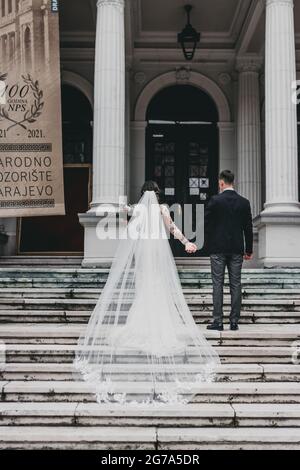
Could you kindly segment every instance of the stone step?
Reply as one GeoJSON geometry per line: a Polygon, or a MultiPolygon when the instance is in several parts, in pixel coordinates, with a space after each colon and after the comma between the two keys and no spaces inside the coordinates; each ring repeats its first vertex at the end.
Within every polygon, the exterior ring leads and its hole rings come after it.
{"type": "MultiPolygon", "coordinates": [[[[210,270],[196,266],[179,266],[179,273],[184,292],[195,320],[207,338],[220,354],[222,363],[217,369],[215,383],[198,385],[191,403],[183,407],[149,410],[143,408],[124,410],[120,405],[113,408],[97,404],[90,386],[74,373],[73,362],[78,335],[83,331],[107,278],[108,269],[84,269],[75,265],[53,265],[34,260],[37,265],[0,267],[0,341],[6,344],[6,363],[0,365],[1,394],[0,409],[0,448],[85,449],[129,448],[162,449],[288,449],[300,449],[300,364],[294,364],[292,355],[300,337],[300,269],[243,270],[243,310],[240,330],[217,332],[207,331],[203,323],[212,319],[212,290],[210,270]]],[[[118,364],[114,365],[113,378],[119,381],[120,391],[126,390],[134,397],[143,397],[150,392],[149,371],[139,355],[125,357],[123,353],[118,364]],[[132,382],[121,384],[128,375],[132,382]]],[[[228,279],[226,275],[225,302],[224,312],[227,320],[229,311],[228,279]]],[[[191,364],[188,369],[194,374],[195,365],[191,364]]]]}
{"type": "MultiPolygon", "coordinates": [[[[34,266],[22,267],[22,266],[7,268],[0,264],[0,280],[4,281],[23,279],[26,281],[39,281],[43,280],[47,282],[54,281],[72,281],[76,282],[80,281],[84,281],[88,283],[97,282],[106,280],[109,273],[109,268],[97,268],[89,269],[77,267],[67,267],[67,261],[65,267],[49,266],[38,267],[34,266]]],[[[243,282],[262,281],[286,282],[290,280],[292,284],[295,282],[299,284],[300,280],[300,269],[243,269],[242,274],[242,278],[243,282]]],[[[190,281],[193,283],[211,280],[211,275],[210,268],[203,268],[199,266],[190,268],[178,266],[178,273],[181,280],[186,282],[190,281]]],[[[224,279],[228,280],[227,272],[224,279]]]]}
{"type": "Polygon", "coordinates": [[[208,427],[254,427],[300,427],[300,404],[239,404],[201,403],[171,406],[160,409],[136,409],[129,407],[76,402],[70,403],[51,403],[47,402],[21,403],[0,403],[0,426],[87,426],[113,426],[117,427],[132,426],[138,427],[157,426],[161,428],[186,426],[191,428],[208,427]]]}
{"type": "Polygon", "coordinates": [[[51,426],[1,426],[0,431],[0,448],[7,450],[11,449],[70,450],[74,449],[79,450],[155,450],[159,451],[168,450],[256,450],[260,449],[277,450],[300,450],[300,430],[293,427],[289,428],[230,428],[226,427],[214,428],[206,428],[170,427],[162,428],[153,426],[147,427],[133,427],[133,426],[117,428],[109,426],[92,426],[88,427],[64,426],[59,427],[51,426]]]}
{"type": "MultiPolygon", "coordinates": [[[[65,265],[51,267],[51,266],[41,264],[36,266],[34,262],[24,265],[20,263],[15,266],[5,267],[3,262],[6,257],[0,257],[0,267],[2,272],[24,272],[43,273],[52,272],[76,274],[95,273],[105,273],[109,272],[110,263],[103,263],[103,265],[98,267],[93,267],[87,268],[79,266],[80,267],[64,266],[65,265]]],[[[245,263],[242,274],[250,276],[264,275],[268,276],[277,275],[293,275],[295,276],[300,275],[300,268],[289,267],[255,268],[247,268],[245,263]]],[[[180,259],[175,259],[177,267],[179,272],[188,273],[192,273],[205,274],[210,273],[210,266],[204,267],[197,263],[194,265],[183,265],[180,263],[180,259]]],[[[56,257],[66,263],[70,262],[71,263],[75,260],[80,259],[80,257],[73,257],[65,256],[65,257],[56,257]]],[[[51,256],[51,257],[46,256],[44,259],[49,260],[55,260],[55,257],[51,256]]],[[[27,261],[34,260],[34,257],[26,257],[27,261]]],[[[22,257],[15,258],[22,260],[22,257]]]]}
{"type": "MultiPolygon", "coordinates": [[[[291,382],[286,383],[284,382],[234,382],[230,383],[222,382],[214,382],[209,384],[205,383],[192,387],[190,393],[195,394],[191,402],[195,403],[283,403],[300,404],[300,388],[299,383],[291,382]]],[[[2,402],[71,402],[75,401],[84,402],[96,402],[93,392],[89,384],[85,382],[51,381],[32,382],[26,381],[13,381],[9,382],[0,382],[2,402]]],[[[116,387],[116,390],[128,393],[134,398],[138,396],[143,396],[152,391],[151,382],[133,382],[124,384],[120,383],[120,388],[116,387]]]]}
{"type": "MultiPolygon", "coordinates": [[[[229,426],[234,424],[235,413],[233,407],[229,404],[194,404],[170,406],[164,409],[153,409],[128,407],[108,405],[100,405],[96,403],[82,403],[78,402],[66,403],[62,402],[58,403],[41,402],[27,403],[1,403],[0,404],[0,426],[22,425],[41,426],[54,425],[59,426],[63,425],[92,426],[113,426],[117,427],[130,426],[140,427],[147,426],[210,426],[229,426]]],[[[287,407],[286,412],[290,417],[291,425],[296,425],[298,410],[297,408],[293,415],[287,407]]],[[[272,415],[271,409],[268,416],[272,415]]],[[[280,415],[277,421],[280,422],[280,415]]]]}
{"type": "MultiPolygon", "coordinates": [[[[13,362],[63,362],[68,363],[73,362],[75,351],[79,349],[78,345],[66,344],[7,344],[5,347],[6,360],[8,363],[13,362]]],[[[242,363],[246,362],[255,363],[282,363],[291,364],[293,360],[292,355],[294,348],[290,346],[255,346],[251,347],[247,346],[222,346],[214,345],[215,349],[224,363],[242,363]]],[[[145,356],[141,354],[137,354],[133,352],[130,354],[126,351],[120,350],[119,354],[115,355],[123,364],[128,362],[131,363],[139,360],[140,362],[145,360],[145,356]]],[[[194,347],[190,347],[190,354],[194,351],[194,347]]],[[[110,350],[108,350],[108,358],[110,355],[110,350]]]]}
{"type": "MultiPolygon", "coordinates": [[[[4,292],[5,289],[10,289],[14,288],[21,289],[29,289],[27,288],[41,289],[45,288],[50,289],[64,288],[67,290],[71,291],[75,289],[89,290],[90,289],[101,292],[107,280],[91,282],[78,280],[74,281],[70,280],[63,281],[63,280],[52,281],[51,279],[38,281],[34,280],[26,280],[18,279],[7,282],[2,282],[0,278],[0,292],[4,292]]],[[[296,295],[300,288],[300,281],[298,282],[291,280],[287,282],[264,281],[262,282],[255,280],[251,281],[243,281],[243,290],[248,290],[253,291],[253,296],[256,290],[276,290],[278,295],[279,292],[289,295],[287,291],[296,295]]],[[[208,279],[200,283],[192,280],[184,281],[180,281],[184,290],[191,290],[202,293],[208,293],[212,292],[212,281],[208,279]]],[[[228,281],[225,281],[225,292],[229,292],[229,285],[228,281]]]]}
{"type": "MultiPolygon", "coordinates": [[[[9,298],[0,298],[0,315],[2,310],[20,309],[24,310],[28,309],[43,310],[51,307],[52,310],[92,310],[96,304],[96,299],[71,299],[65,298],[61,299],[57,298],[19,298],[11,297],[9,298]]],[[[269,310],[267,309],[294,312],[300,312],[300,299],[282,299],[244,299],[242,307],[243,310],[251,309],[264,310],[269,310]]],[[[213,305],[211,296],[205,296],[195,299],[191,299],[188,303],[191,310],[201,310],[201,308],[212,310],[213,305]]],[[[230,298],[225,298],[224,303],[225,307],[230,308],[230,298]]]]}
{"type": "MultiPolygon", "coordinates": [[[[93,310],[74,310],[70,308],[66,309],[59,309],[59,305],[54,310],[52,304],[50,309],[45,306],[41,309],[31,309],[28,305],[24,308],[16,305],[12,306],[8,306],[8,308],[0,308],[0,324],[11,323],[79,323],[87,323],[93,310]]],[[[281,310],[279,306],[259,306],[243,305],[240,322],[242,324],[276,324],[280,323],[294,325],[300,323],[300,311],[286,310],[281,310]]],[[[212,319],[212,309],[202,305],[201,308],[196,309],[190,308],[196,323],[209,323],[212,319]]],[[[229,305],[225,305],[224,310],[224,323],[229,323],[229,305]]],[[[289,309],[293,307],[288,306],[289,309]]]]}
{"type": "Polygon", "coordinates": [[[69,266],[80,267],[84,256],[31,256],[22,256],[1,256],[0,263],[1,269],[9,267],[15,269],[14,266],[20,267],[22,266],[26,268],[34,266],[54,266],[61,267],[69,266]]]}
{"type": "MultiPolygon", "coordinates": [[[[245,381],[283,382],[300,382],[300,364],[273,364],[240,363],[236,364],[222,364],[216,368],[216,381],[234,382],[238,381],[247,382],[245,381]]],[[[28,363],[5,363],[0,366],[0,381],[50,381],[74,381],[74,369],[72,363],[38,363],[30,362],[28,363]]],[[[126,367],[122,364],[118,369],[116,366],[116,373],[128,373],[131,369],[134,374],[143,374],[144,366],[139,367],[127,365],[126,367]]]]}
{"type": "MultiPolygon", "coordinates": [[[[263,346],[291,346],[292,342],[300,339],[300,325],[277,324],[267,325],[259,325],[251,324],[249,325],[241,325],[238,331],[225,330],[221,332],[207,330],[204,325],[199,325],[199,329],[211,343],[215,345],[222,344],[222,346],[261,346],[263,342],[263,346]]],[[[50,324],[44,323],[26,323],[25,325],[21,323],[8,323],[1,325],[0,331],[0,339],[7,344],[13,343],[16,344],[76,344],[80,334],[83,334],[85,330],[85,325],[73,323],[71,324],[54,323],[50,324]]]]}
{"type": "MultiPolygon", "coordinates": [[[[106,280],[109,274],[109,269],[98,268],[94,269],[77,269],[50,267],[42,268],[31,267],[27,269],[21,268],[11,269],[0,267],[0,279],[5,280],[13,279],[38,280],[72,280],[76,281],[79,280],[91,282],[106,280]]],[[[242,270],[242,280],[273,280],[277,282],[280,280],[298,279],[299,281],[300,272],[276,271],[269,272],[267,271],[250,271],[242,270]]],[[[211,273],[210,269],[196,269],[178,268],[178,274],[181,279],[191,279],[204,280],[211,279],[211,273]]],[[[225,279],[228,280],[228,273],[225,271],[225,279]]]]}
{"type": "MultiPolygon", "coordinates": [[[[0,290],[0,299],[40,299],[98,299],[103,290],[98,288],[48,288],[50,287],[36,288],[9,287],[0,290]]],[[[288,299],[295,300],[300,299],[300,289],[248,288],[242,288],[242,295],[244,299],[288,299]]],[[[185,297],[189,303],[193,303],[194,301],[209,300],[212,295],[212,288],[202,288],[200,289],[182,289],[185,297]]],[[[230,297],[229,287],[224,289],[224,297],[226,301],[229,301],[230,297]]]]}
{"type": "Polygon", "coordinates": [[[158,441],[157,446],[157,450],[170,450],[174,451],[179,450],[241,450],[299,450],[300,446],[300,429],[296,428],[277,428],[251,428],[247,427],[241,429],[237,428],[235,429],[225,428],[198,429],[194,428],[166,428],[158,429],[157,438],[158,441]]]}
{"type": "MultiPolygon", "coordinates": [[[[69,281],[74,282],[86,282],[90,285],[100,281],[106,280],[109,274],[109,270],[103,269],[87,270],[73,270],[53,268],[48,268],[45,270],[38,270],[35,268],[24,270],[20,269],[14,270],[3,269],[0,264],[0,278],[1,282],[7,282],[20,280],[26,282],[32,281],[33,282],[65,282],[69,281]]],[[[248,273],[242,270],[242,281],[251,283],[255,281],[260,282],[266,281],[268,284],[271,280],[276,283],[281,282],[295,281],[299,283],[300,273],[288,273],[284,271],[275,273],[263,272],[254,272],[248,273]]],[[[211,274],[210,270],[196,270],[190,271],[178,268],[178,275],[182,281],[192,280],[190,281],[211,281],[211,274]]],[[[225,280],[229,281],[228,273],[225,271],[225,280]]]]}

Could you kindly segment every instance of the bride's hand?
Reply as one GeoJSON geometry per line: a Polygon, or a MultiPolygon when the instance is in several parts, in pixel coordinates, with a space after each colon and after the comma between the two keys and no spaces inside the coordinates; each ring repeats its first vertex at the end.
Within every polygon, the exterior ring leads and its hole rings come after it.
{"type": "Polygon", "coordinates": [[[197,250],[198,249],[196,244],[190,242],[185,245],[185,250],[187,253],[192,254],[196,252],[197,250]]]}
{"type": "Polygon", "coordinates": [[[130,205],[129,205],[126,204],[122,206],[122,209],[127,212],[129,212],[131,209],[130,205]]]}

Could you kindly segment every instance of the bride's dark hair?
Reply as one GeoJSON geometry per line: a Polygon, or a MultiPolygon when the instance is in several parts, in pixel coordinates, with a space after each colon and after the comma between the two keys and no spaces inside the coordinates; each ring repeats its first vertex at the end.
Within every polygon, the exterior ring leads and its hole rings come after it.
{"type": "Polygon", "coordinates": [[[143,184],[143,185],[141,189],[141,195],[142,195],[147,191],[154,191],[159,201],[160,196],[160,192],[161,192],[158,185],[155,181],[149,180],[143,184]]]}

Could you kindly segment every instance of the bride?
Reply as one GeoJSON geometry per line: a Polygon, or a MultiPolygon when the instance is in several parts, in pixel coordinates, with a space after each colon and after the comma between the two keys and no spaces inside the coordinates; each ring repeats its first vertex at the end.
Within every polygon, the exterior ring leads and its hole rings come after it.
{"type": "Polygon", "coordinates": [[[187,403],[194,397],[203,383],[214,379],[215,370],[220,361],[217,354],[207,341],[195,323],[184,297],[174,259],[169,244],[167,231],[171,233],[184,244],[187,252],[192,253],[197,250],[196,244],[190,243],[172,221],[168,207],[159,203],[159,188],[155,182],[149,181],[144,184],[140,201],[134,206],[131,219],[120,239],[117,251],[105,286],[88,323],[86,330],[79,339],[74,362],[75,368],[89,385],[99,403],[104,403],[152,405],[187,403]]]}

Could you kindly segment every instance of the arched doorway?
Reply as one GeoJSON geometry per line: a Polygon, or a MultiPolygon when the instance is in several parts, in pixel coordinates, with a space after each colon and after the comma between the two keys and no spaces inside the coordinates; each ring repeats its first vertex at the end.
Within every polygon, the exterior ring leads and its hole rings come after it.
{"type": "Polygon", "coordinates": [[[62,85],[62,114],[63,136],[64,180],[66,215],[62,216],[24,218],[20,220],[19,254],[35,253],[50,254],[71,253],[75,254],[82,253],[84,248],[84,230],[78,219],[78,213],[84,213],[88,210],[91,199],[92,141],[92,129],[91,125],[93,117],[92,109],[89,101],[80,91],[69,85],[62,85]]]}
{"type": "MultiPolygon", "coordinates": [[[[146,149],[146,179],[153,179],[158,183],[162,191],[164,201],[170,205],[177,203],[183,207],[184,204],[192,204],[194,212],[196,204],[207,204],[211,196],[217,193],[218,187],[219,154],[218,131],[217,125],[219,118],[215,103],[207,93],[192,85],[174,85],[163,89],[154,96],[147,109],[146,149]]],[[[185,256],[184,247],[177,242],[170,241],[175,256],[185,256]]],[[[199,254],[205,256],[204,250],[199,254]]]]}

